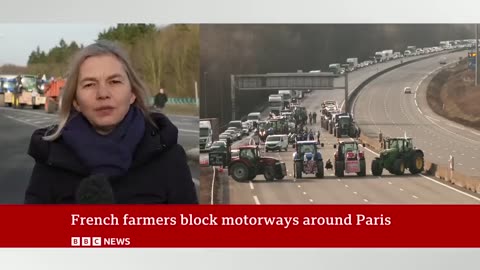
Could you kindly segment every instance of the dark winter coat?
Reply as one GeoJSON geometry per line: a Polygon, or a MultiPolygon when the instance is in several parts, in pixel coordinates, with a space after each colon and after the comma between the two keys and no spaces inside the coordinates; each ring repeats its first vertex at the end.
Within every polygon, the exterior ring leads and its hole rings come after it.
{"type": "MultiPolygon", "coordinates": [[[[133,155],[133,162],[127,174],[109,180],[113,189],[116,204],[198,204],[195,187],[187,162],[185,150],[177,143],[178,135],[178,130],[168,118],[159,112],[151,115],[157,127],[146,121],[144,136],[133,155]]],[[[35,130],[31,138],[28,154],[35,159],[35,164],[29,184],[26,191],[25,204],[75,204],[75,192],[80,182],[89,175],[88,171],[72,150],[66,144],[61,137],[53,142],[44,141],[42,137],[53,132],[53,127],[35,130]]]]}

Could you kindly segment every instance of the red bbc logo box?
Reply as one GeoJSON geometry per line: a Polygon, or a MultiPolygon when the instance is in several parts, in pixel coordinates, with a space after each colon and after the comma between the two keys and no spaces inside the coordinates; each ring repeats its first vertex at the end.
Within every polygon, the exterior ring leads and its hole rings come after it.
{"type": "Polygon", "coordinates": [[[71,246],[81,246],[85,247],[94,246],[102,246],[102,238],[100,237],[71,237],[71,246]]]}

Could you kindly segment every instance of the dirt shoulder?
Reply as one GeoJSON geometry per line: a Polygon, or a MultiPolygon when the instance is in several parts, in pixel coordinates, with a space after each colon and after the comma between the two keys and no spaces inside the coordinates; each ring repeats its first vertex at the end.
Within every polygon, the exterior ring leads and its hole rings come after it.
{"type": "Polygon", "coordinates": [[[462,60],[458,65],[444,69],[434,76],[427,88],[427,101],[432,110],[439,115],[466,126],[480,130],[480,87],[475,87],[475,71],[468,69],[466,60],[462,60]]]}

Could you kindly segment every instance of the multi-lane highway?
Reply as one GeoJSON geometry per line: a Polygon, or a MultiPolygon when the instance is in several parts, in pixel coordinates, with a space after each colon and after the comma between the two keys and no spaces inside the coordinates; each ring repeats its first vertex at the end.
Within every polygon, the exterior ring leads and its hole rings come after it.
{"type": "MultiPolygon", "coordinates": [[[[47,126],[55,123],[56,115],[47,114],[37,110],[25,109],[22,110],[0,107],[0,202],[2,204],[17,204],[23,202],[24,194],[33,166],[33,159],[27,155],[27,152],[31,134],[35,129],[47,126]]],[[[169,115],[169,117],[179,130],[179,143],[187,150],[198,147],[198,118],[194,117],[169,115]]],[[[192,162],[190,167],[193,178],[199,179],[199,169],[198,164],[192,162]]]]}
{"type": "MultiPolygon", "coordinates": [[[[480,156],[479,152],[480,146],[480,132],[470,129],[441,117],[432,112],[427,103],[426,96],[426,89],[432,75],[442,67],[439,63],[438,58],[433,58],[401,67],[378,78],[364,88],[355,103],[354,113],[365,134],[378,134],[379,130],[390,136],[403,136],[405,132],[414,139],[416,146],[426,150],[426,158],[436,163],[443,164],[448,164],[449,156],[454,156],[456,164],[455,169],[467,175],[480,175],[480,156]],[[403,89],[409,85],[415,92],[411,94],[404,94],[403,89]]],[[[447,62],[456,63],[460,56],[465,56],[465,51],[447,55],[447,62]]]]}
{"type": "MultiPolygon", "coordinates": [[[[307,178],[297,179],[293,178],[292,149],[287,152],[273,153],[267,155],[283,160],[287,165],[288,175],[284,180],[276,182],[266,182],[262,176],[257,176],[254,180],[247,183],[239,183],[229,178],[229,203],[234,204],[347,204],[351,203],[376,204],[439,204],[443,203],[460,204],[480,203],[480,198],[476,195],[444,183],[440,180],[422,175],[414,175],[394,176],[385,171],[381,177],[373,177],[370,170],[370,162],[377,154],[365,148],[368,169],[366,177],[346,176],[341,178],[335,177],[333,171],[326,171],[324,179],[307,178]]],[[[400,121],[399,116],[412,117],[409,113],[414,110],[421,115],[415,104],[421,105],[426,115],[429,111],[423,107],[427,106],[422,98],[421,91],[417,96],[418,102],[414,102],[415,94],[406,97],[402,90],[406,86],[412,86],[414,90],[419,81],[414,78],[421,79],[439,66],[440,56],[407,65],[403,67],[384,74],[369,84],[360,94],[354,108],[355,115],[364,132],[378,134],[378,130],[371,120],[377,120],[376,125],[387,125],[391,128],[382,128],[382,132],[386,135],[394,136],[400,134],[388,134],[389,129],[403,133],[403,127],[426,131],[429,127],[423,124],[419,127],[415,121],[400,121]],[[409,111],[405,111],[405,98],[410,98],[413,106],[409,111]],[[390,91],[393,96],[387,99],[388,103],[384,104],[384,96],[390,91]],[[369,113],[375,108],[376,113],[373,117],[369,113]],[[389,75],[399,79],[390,81],[389,75]],[[402,75],[394,75],[398,73],[406,73],[402,75]],[[376,88],[377,82],[381,84],[376,88]]],[[[308,111],[320,111],[320,105],[323,100],[330,99],[336,100],[339,104],[343,104],[344,93],[341,89],[330,91],[316,91],[305,98],[302,105],[306,106],[308,111]]],[[[379,64],[359,70],[349,74],[349,89],[353,89],[370,76],[387,67],[398,64],[399,60],[387,63],[379,64]]],[[[334,149],[333,144],[338,140],[323,130],[321,140],[326,144],[321,151],[325,159],[333,159],[334,149]]],[[[428,142],[426,146],[421,145],[422,138],[418,138],[419,144],[426,153],[429,160],[431,147],[428,142]]],[[[448,55],[449,62],[461,55],[465,56],[465,52],[448,55]]],[[[415,138],[416,134],[407,129],[407,134],[415,138]]],[[[312,126],[314,130],[320,129],[319,124],[312,126]]],[[[235,146],[246,142],[238,142],[235,146]]]]}

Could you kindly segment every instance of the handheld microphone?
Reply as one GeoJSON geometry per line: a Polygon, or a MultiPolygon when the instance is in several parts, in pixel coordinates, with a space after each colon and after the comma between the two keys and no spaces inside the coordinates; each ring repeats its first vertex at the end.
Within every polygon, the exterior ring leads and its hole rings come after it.
{"type": "Polygon", "coordinates": [[[75,199],[78,204],[113,204],[115,203],[113,191],[112,187],[109,182],[107,177],[102,175],[92,175],[83,179],[77,188],[76,195],[75,199]]]}

